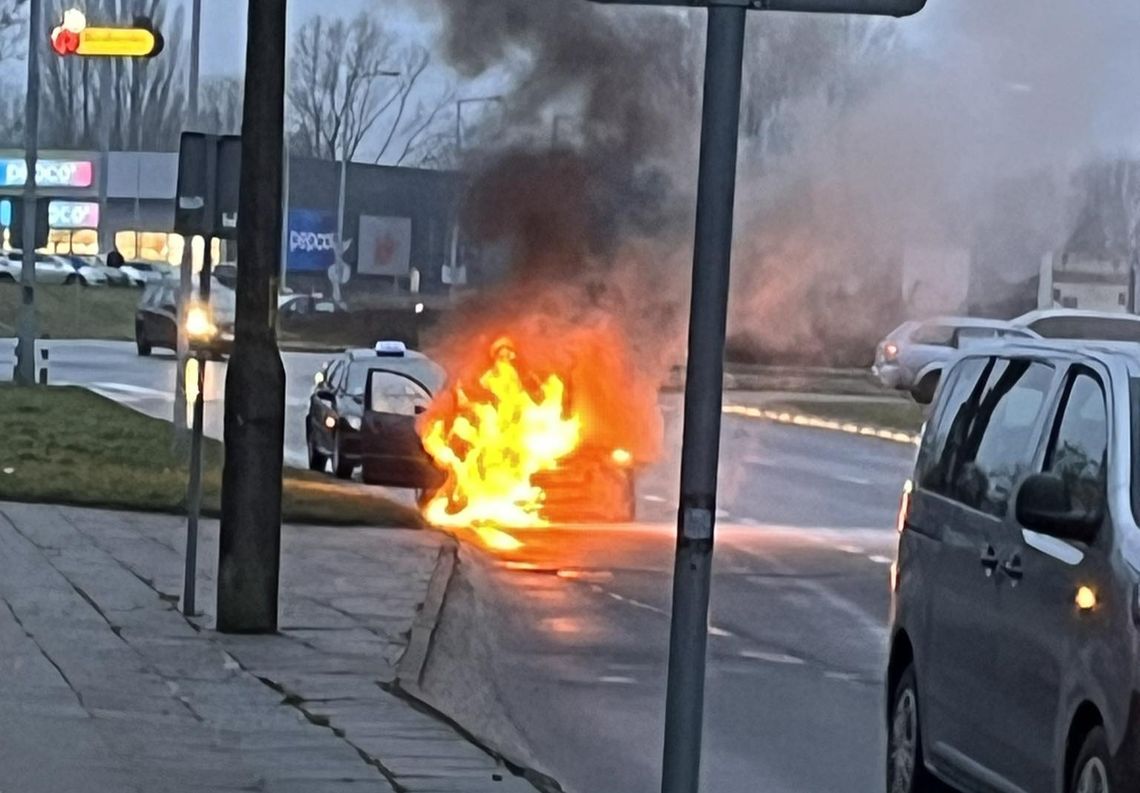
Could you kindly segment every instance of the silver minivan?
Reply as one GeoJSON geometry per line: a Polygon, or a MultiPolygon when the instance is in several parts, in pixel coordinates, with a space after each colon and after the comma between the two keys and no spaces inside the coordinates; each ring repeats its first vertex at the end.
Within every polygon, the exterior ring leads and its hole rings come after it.
{"type": "Polygon", "coordinates": [[[967,351],[949,363],[925,428],[912,479],[907,483],[899,510],[899,549],[892,571],[891,644],[887,677],[888,793],[923,793],[946,783],[969,793],[1104,793],[1140,790],[1140,465],[1140,346],[1130,343],[1041,341],[1013,342],[967,351]]]}

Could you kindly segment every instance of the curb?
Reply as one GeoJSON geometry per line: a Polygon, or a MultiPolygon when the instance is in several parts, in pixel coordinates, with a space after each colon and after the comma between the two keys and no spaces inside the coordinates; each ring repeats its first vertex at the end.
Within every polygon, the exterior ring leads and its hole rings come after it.
{"type": "Polygon", "coordinates": [[[541,793],[565,793],[556,780],[530,767],[513,761],[427,700],[421,686],[424,670],[432,648],[435,633],[458,562],[459,542],[454,536],[444,534],[445,542],[440,548],[424,602],[413,623],[408,647],[397,664],[395,679],[391,684],[380,686],[386,691],[451,727],[457,734],[492,758],[508,773],[525,781],[541,793]]]}
{"type": "Polygon", "coordinates": [[[842,432],[849,434],[875,438],[901,444],[918,445],[922,435],[874,426],[821,418],[809,415],[777,410],[733,405],[727,405],[722,408],[722,412],[727,415],[735,415],[771,421],[776,423],[842,432]]]}
{"type": "Polygon", "coordinates": [[[408,646],[398,662],[396,672],[396,682],[403,689],[412,688],[417,690],[422,682],[423,672],[431,650],[432,642],[446,598],[446,593],[454,573],[458,557],[458,542],[449,535],[445,535],[445,542],[440,548],[425,599],[413,623],[408,646]]]}

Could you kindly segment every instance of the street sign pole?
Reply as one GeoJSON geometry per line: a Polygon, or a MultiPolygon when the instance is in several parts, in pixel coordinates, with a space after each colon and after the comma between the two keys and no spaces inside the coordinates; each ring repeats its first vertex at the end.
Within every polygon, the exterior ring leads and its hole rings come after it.
{"type": "Polygon", "coordinates": [[[225,381],[225,448],[217,589],[217,630],[232,633],[263,633],[276,632],[280,560],[285,376],[275,332],[282,216],[282,163],[284,132],[286,29],[286,0],[260,0],[248,4],[248,25],[240,175],[240,204],[237,218],[240,265],[237,270],[236,319],[233,349],[225,381]]]}
{"type": "Polygon", "coordinates": [[[196,364],[196,392],[193,406],[188,487],[188,510],[184,582],[182,605],[182,613],[188,617],[196,614],[196,586],[197,552],[202,489],[202,444],[203,434],[205,377],[206,357],[197,353],[194,357],[196,364]]]}
{"type": "Polygon", "coordinates": [[[29,4],[29,41],[27,55],[27,81],[25,111],[25,157],[27,172],[24,185],[23,241],[21,280],[21,308],[18,323],[18,334],[16,354],[15,382],[28,387],[36,382],[35,341],[37,333],[35,310],[35,242],[37,238],[36,217],[36,168],[38,156],[39,96],[40,83],[39,64],[39,51],[41,47],[42,7],[40,0],[31,0],[29,4]]]}
{"type": "Polygon", "coordinates": [[[694,793],[698,790],[702,735],[707,635],[722,402],[725,337],[733,225],[744,44],[747,8],[734,6],[711,6],[708,10],[708,24],[693,273],[685,396],[678,537],[674,574],[667,693],[662,793],[694,793]]]}

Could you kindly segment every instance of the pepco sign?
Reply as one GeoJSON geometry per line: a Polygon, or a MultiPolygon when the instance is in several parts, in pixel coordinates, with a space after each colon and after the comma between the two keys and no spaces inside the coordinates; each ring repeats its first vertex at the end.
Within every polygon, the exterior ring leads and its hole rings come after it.
{"type": "MultiPolygon", "coordinates": [[[[45,159],[36,162],[36,186],[51,187],[69,187],[82,188],[91,187],[93,180],[93,165],[90,161],[49,160],[45,159]]],[[[26,161],[20,159],[0,159],[0,187],[20,187],[25,184],[27,173],[26,161]]]]}

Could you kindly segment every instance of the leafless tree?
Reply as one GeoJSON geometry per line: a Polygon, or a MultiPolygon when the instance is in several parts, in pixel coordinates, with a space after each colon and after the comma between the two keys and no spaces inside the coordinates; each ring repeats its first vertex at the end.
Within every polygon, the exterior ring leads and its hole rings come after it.
{"type": "Polygon", "coordinates": [[[244,82],[241,78],[228,76],[211,78],[203,81],[200,86],[199,105],[199,120],[198,127],[203,131],[216,134],[235,134],[240,131],[242,116],[242,102],[244,82]]]}
{"type": "Polygon", "coordinates": [[[22,57],[26,49],[26,29],[29,0],[0,0],[0,62],[15,57],[22,57]]]}
{"type": "Polygon", "coordinates": [[[1074,178],[1076,208],[1074,229],[1066,247],[1070,251],[1114,257],[1132,258],[1140,254],[1140,162],[1123,158],[1091,162],[1079,169],[1074,178]]]}
{"type": "MultiPolygon", "coordinates": [[[[175,150],[185,120],[186,94],[185,77],[187,64],[183,39],[185,9],[180,6],[168,15],[170,4],[161,0],[92,0],[85,5],[88,20],[130,20],[146,16],[166,40],[161,56],[154,58],[108,58],[48,57],[43,64],[41,103],[41,130],[44,145],[58,147],[97,148],[105,143],[111,150],[175,150]]],[[[47,4],[47,25],[57,24],[65,8],[72,6],[71,0],[51,0],[47,4]]]]}
{"type": "Polygon", "coordinates": [[[290,123],[290,150],[297,155],[331,159],[353,159],[367,140],[376,142],[375,162],[404,158],[416,139],[425,134],[439,116],[442,106],[413,101],[419,83],[431,60],[426,50],[418,46],[400,46],[396,37],[374,16],[363,12],[351,21],[315,16],[296,33],[291,54],[288,92],[290,123]],[[409,107],[415,108],[409,119],[409,107]]]}

